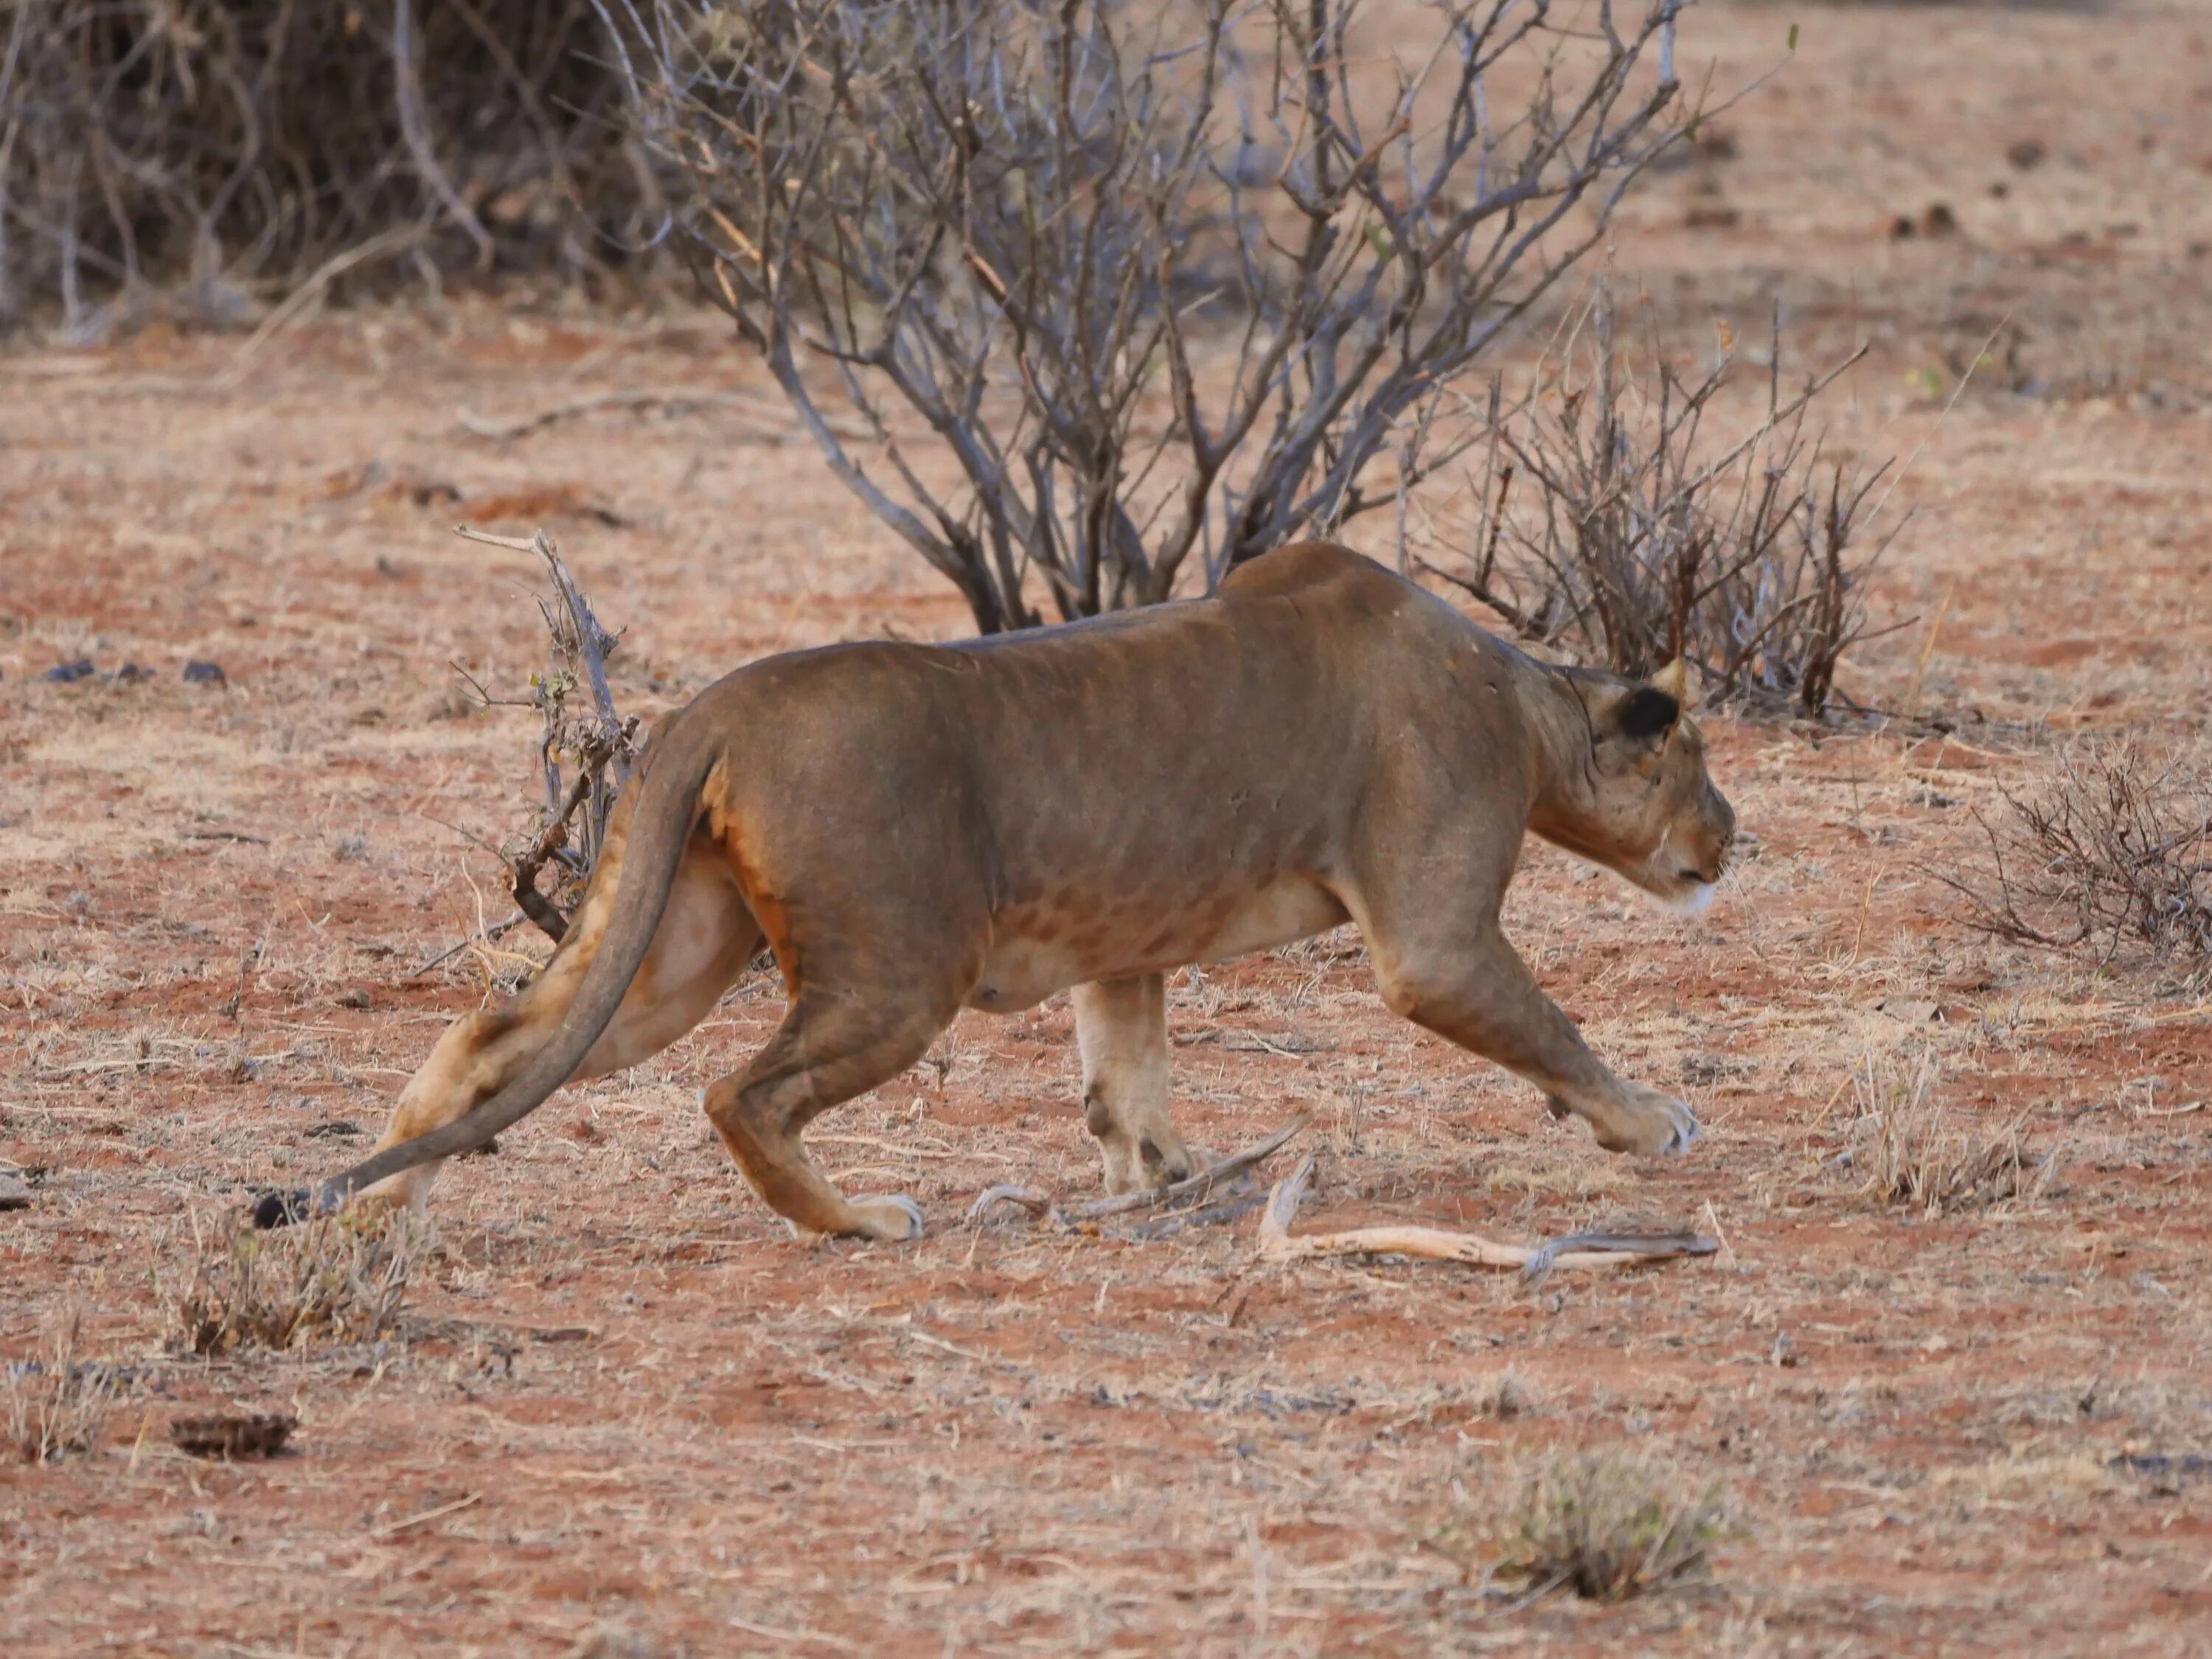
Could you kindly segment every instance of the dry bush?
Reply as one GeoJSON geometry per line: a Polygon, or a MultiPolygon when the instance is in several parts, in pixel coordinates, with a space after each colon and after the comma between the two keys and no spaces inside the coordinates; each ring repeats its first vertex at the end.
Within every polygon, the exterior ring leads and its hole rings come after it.
{"type": "Polygon", "coordinates": [[[1849,1164],[1860,1174],[1860,1193],[1879,1205],[1905,1206],[1931,1218],[1947,1212],[2033,1195],[2046,1183],[2055,1157],[2033,1161],[2024,1149],[2017,1119],[1988,1139],[1970,1129],[1954,1127],[1937,1087],[1941,1063],[1932,1047],[1916,1052],[1869,1053],[1852,1081],[1858,1109],[1849,1164]]]}
{"type": "Polygon", "coordinates": [[[1778,314],[1768,362],[1765,412],[1747,434],[1717,449],[1701,437],[1709,408],[1735,374],[1731,341],[1703,379],[1686,380],[1654,344],[1639,374],[1615,340],[1611,299],[1601,295],[1576,323],[1558,357],[1540,367],[1525,397],[1509,404],[1496,384],[1485,417],[1486,465],[1468,483],[1481,515],[1462,559],[1426,568],[1494,608],[1522,636],[1629,674],[1646,675],[1677,656],[1698,665],[1712,696],[1818,716],[1827,709],[1842,656],[1866,635],[1869,579],[1902,520],[1876,532],[1868,497],[1889,465],[1860,468],[1831,457],[1807,420],[1816,398],[1858,358],[1856,353],[1785,399],[1779,374],[1784,340],[1778,314]]]}
{"type": "Polygon", "coordinates": [[[599,860],[618,791],[642,753],[638,716],[621,717],[616,708],[605,669],[621,637],[606,630],[568,568],[553,538],[540,528],[526,542],[464,529],[469,538],[534,553],[545,563],[555,598],[537,599],[551,646],[546,672],[532,675],[527,699],[495,699],[472,679],[471,684],[487,706],[500,702],[533,707],[543,720],[538,756],[545,802],[534,823],[500,849],[515,900],[523,915],[557,944],[599,860]],[[550,866],[555,887],[550,896],[539,890],[538,876],[550,866]]]}
{"type": "Polygon", "coordinates": [[[212,1223],[194,1213],[190,1257],[182,1283],[162,1298],[164,1346],[173,1352],[216,1356],[246,1347],[283,1351],[320,1342],[337,1345],[373,1340],[393,1329],[410,1279],[427,1249],[427,1231],[409,1212],[358,1207],[280,1231],[258,1231],[242,1216],[227,1216],[212,1223]]]}
{"type": "Polygon", "coordinates": [[[1240,561],[1388,503],[1456,452],[1426,440],[1451,384],[1599,240],[1625,190],[1704,113],[1674,76],[1677,0],[1644,0],[1589,15],[1507,0],[1425,0],[1393,12],[1389,50],[1366,43],[1357,0],[1200,0],[1194,5],[1130,9],[1103,0],[668,0],[647,11],[606,3],[630,21],[620,40],[641,137],[657,155],[703,284],[762,356],[841,481],[963,593],[984,633],[1038,622],[1035,583],[1062,618],[1165,599],[1192,566],[1211,583],[1240,561]],[[890,436],[894,409],[918,415],[959,484],[933,483],[890,436]],[[841,428],[825,412],[825,385],[862,424],[841,428]]]}
{"type": "Polygon", "coordinates": [[[1709,1567],[1708,1553],[1724,1523],[1723,1507],[1717,1487],[1691,1483],[1679,1469],[1651,1455],[1624,1450],[1553,1455],[1524,1474],[1517,1503],[1492,1530],[1502,1552],[1500,1571],[1526,1582],[1535,1595],[1565,1585],[1585,1599],[1615,1602],[1699,1575],[1709,1567]]]}
{"type": "Polygon", "coordinates": [[[373,6],[300,3],[298,0],[28,0],[0,10],[0,325],[35,301],[58,305],[71,331],[88,337],[131,319],[157,289],[180,283],[181,310],[198,319],[226,320],[243,312],[254,291],[319,273],[322,281],[353,280],[405,258],[434,282],[437,270],[550,269],[574,276],[624,258],[623,243],[647,244],[661,215],[609,114],[620,102],[588,0],[397,0],[373,6]]]}
{"type": "Polygon", "coordinates": [[[96,1450],[101,1429],[118,1389],[115,1371],[105,1364],[83,1358],[81,1336],[82,1310],[72,1303],[53,1321],[42,1352],[9,1369],[6,1376],[5,1402],[8,1440],[25,1463],[56,1462],[71,1454],[89,1455],[96,1450]]]}
{"type": "Polygon", "coordinates": [[[2004,791],[2004,809],[1996,820],[1976,811],[1987,843],[1988,864],[1963,874],[1936,868],[1930,872],[1967,900],[1969,924],[1997,937],[2046,950],[2083,952],[2105,963],[2131,956],[2182,969],[2194,984],[2212,967],[2212,761],[2201,748],[2156,760],[2134,741],[2087,740],[2059,756],[2055,775],[2044,787],[2024,796],[2004,791]]]}

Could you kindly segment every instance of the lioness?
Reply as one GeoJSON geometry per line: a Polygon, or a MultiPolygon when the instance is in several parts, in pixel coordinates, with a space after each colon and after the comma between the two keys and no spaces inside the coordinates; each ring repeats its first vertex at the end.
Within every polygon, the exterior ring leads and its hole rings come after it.
{"type": "MultiPolygon", "coordinates": [[[[703,1107],[754,1190],[779,1214],[810,1231],[898,1241],[919,1234],[921,1214],[906,1196],[845,1197],[816,1170],[799,1138],[811,1119],[913,1066],[963,1006],[1012,1013],[1073,986],[1086,1117],[1114,1193],[1182,1177],[1191,1158],[1170,1120],[1164,973],[1285,944],[1352,921],[1363,930],[1389,1007],[1528,1079],[1617,1152],[1680,1152],[1698,1132],[1684,1103],[1612,1074],[1502,938],[1498,908],[1528,830],[1693,914],[1709,899],[1734,839],[1734,813],[1708,778],[1680,663],[1647,682],[1540,665],[1413,584],[1340,546],[1308,543],[1249,562],[1206,599],[949,647],[863,642],[776,656],[732,673],[662,723],[611,821],[605,853],[569,930],[543,973],[504,1006],[459,1018],[404,1090],[375,1155],[317,1189],[318,1207],[356,1193],[422,1205],[440,1159],[482,1145],[574,1078],[597,1079],[648,1058],[708,1014],[766,940],[788,989],[782,1025],[745,1068],[704,1091],[703,1107]]],[[[281,1222],[305,1195],[262,1203],[264,1224],[281,1222]]]]}

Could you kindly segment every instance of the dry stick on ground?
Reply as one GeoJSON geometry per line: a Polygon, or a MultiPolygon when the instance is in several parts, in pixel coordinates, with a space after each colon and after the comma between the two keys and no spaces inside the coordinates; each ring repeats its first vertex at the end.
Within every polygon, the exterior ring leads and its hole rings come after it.
{"type": "Polygon", "coordinates": [[[1316,1160],[1310,1156],[1272,1193],[1259,1229],[1259,1259],[1267,1263],[1342,1255],[1391,1254],[1497,1267],[1519,1268],[1534,1279],[1555,1267],[1607,1268],[1717,1251],[1717,1240],[1686,1231],[1658,1233],[1581,1232],[1535,1247],[1498,1243],[1476,1236],[1417,1226],[1385,1226],[1292,1238],[1287,1231],[1316,1171],[1316,1160]]]}
{"type": "MultiPolygon", "coordinates": [[[[470,435],[501,442],[514,441],[558,423],[611,410],[635,412],[658,408],[673,415],[706,409],[732,410],[764,417],[781,417],[781,409],[762,397],[739,392],[692,392],[678,389],[599,392],[549,407],[512,422],[497,422],[478,415],[465,405],[456,406],[456,419],[460,428],[470,435]]],[[[757,441],[775,441],[802,434],[785,419],[776,418],[773,425],[749,436],[757,441]]],[[[838,423],[832,427],[834,434],[849,441],[861,440],[872,435],[858,428],[838,423]]]]}
{"type": "Polygon", "coordinates": [[[420,978],[476,944],[492,942],[531,918],[519,913],[459,942],[402,976],[402,982],[420,978]]]}
{"type": "Polygon", "coordinates": [[[533,681],[533,701],[545,719],[541,755],[548,803],[539,830],[520,850],[507,855],[514,900],[527,917],[556,944],[566,933],[567,917],[537,886],[538,876],[548,863],[556,862],[580,885],[596,865],[617,789],[638,757],[637,718],[623,719],[615,708],[604,665],[618,641],[599,623],[549,534],[541,528],[527,539],[498,537],[461,525],[456,533],[478,543],[535,554],[544,562],[555,586],[558,604],[539,600],[553,647],[550,672],[533,681]],[[580,686],[590,693],[590,713],[570,714],[567,697],[580,686]],[[578,767],[574,777],[564,784],[560,761],[566,753],[578,767]],[[580,845],[570,848],[572,828],[580,845]]]}
{"type": "MultiPolygon", "coordinates": [[[[1302,1115],[1254,1146],[1219,1160],[1206,1170],[1158,1190],[1124,1194],[1090,1202],[1063,1212],[1048,1193],[1012,1183],[997,1183],[980,1194],[967,1213],[967,1224],[976,1225],[1000,1203],[1011,1203],[1060,1228],[1072,1227],[1138,1210],[1167,1206],[1186,1198],[1206,1199],[1219,1186],[1257,1165],[1285,1146],[1308,1126],[1310,1118],[1302,1115]]],[[[1181,1226],[1231,1219],[1250,1207],[1232,1200],[1225,1204],[1181,1212],[1172,1218],[1181,1226]]],[[[1139,1230],[1139,1237],[1167,1236],[1139,1230]]]]}

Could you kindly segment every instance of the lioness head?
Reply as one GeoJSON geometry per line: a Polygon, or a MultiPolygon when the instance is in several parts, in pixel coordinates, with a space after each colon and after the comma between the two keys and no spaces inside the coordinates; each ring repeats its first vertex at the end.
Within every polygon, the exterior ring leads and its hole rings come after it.
{"type": "Polygon", "coordinates": [[[1708,776],[1701,732],[1687,713],[1695,698],[1686,665],[1678,659],[1645,682],[1595,671],[1556,671],[1586,717],[1566,736],[1571,759],[1532,818],[1531,827],[1547,840],[1618,873],[1685,915],[1698,915],[1708,906],[1735,836],[1735,814],[1708,776]]]}

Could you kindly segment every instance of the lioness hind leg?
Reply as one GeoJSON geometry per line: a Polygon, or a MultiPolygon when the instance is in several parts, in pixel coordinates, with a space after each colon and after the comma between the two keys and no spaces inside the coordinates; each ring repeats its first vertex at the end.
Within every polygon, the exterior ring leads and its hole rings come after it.
{"type": "MultiPolygon", "coordinates": [[[[718,847],[702,837],[689,846],[652,946],[614,1018],[575,1074],[581,1080],[605,1076],[647,1058],[691,1030],[742,974],[762,938],[718,847]]],[[[528,986],[495,1008],[470,1012],[451,1024],[404,1090],[376,1150],[417,1138],[458,1118],[505,1085],[552,1035],[575,994],[606,926],[612,895],[595,889],[578,913],[550,963],[528,986]]],[[[423,1206],[441,1164],[433,1163],[406,1170],[364,1191],[360,1200],[423,1206]]]]}
{"type": "Polygon", "coordinates": [[[1171,1120],[1168,1108],[1170,1071],[1164,975],[1153,974],[1079,985],[1072,992],[1081,1060],[1086,1124],[1102,1150],[1106,1191],[1116,1195],[1166,1185],[1191,1173],[1192,1158],[1171,1120]]]}
{"type": "Polygon", "coordinates": [[[846,1198],[814,1166],[800,1139],[801,1130],[817,1115],[887,1081],[919,1060],[949,1018],[918,1010],[872,1010],[848,997],[801,992],[788,1006],[782,1025],[743,1073],[719,1080],[705,1092],[705,1109],[750,1185],[780,1215],[808,1231],[896,1241],[919,1237],[923,1221],[918,1206],[904,1194],[846,1198]]]}
{"type": "Polygon", "coordinates": [[[1616,1076],[1592,1054],[1571,1021],[1548,998],[1503,937],[1494,934],[1453,951],[1401,954],[1380,945],[1375,949],[1385,999],[1393,1009],[1449,1040],[1516,1073],[1544,1090],[1554,1112],[1571,1111],[1589,1122],[1599,1145],[1613,1152],[1650,1154],[1684,1152],[1700,1133],[1696,1118],[1684,1102],[1616,1076]]]}

